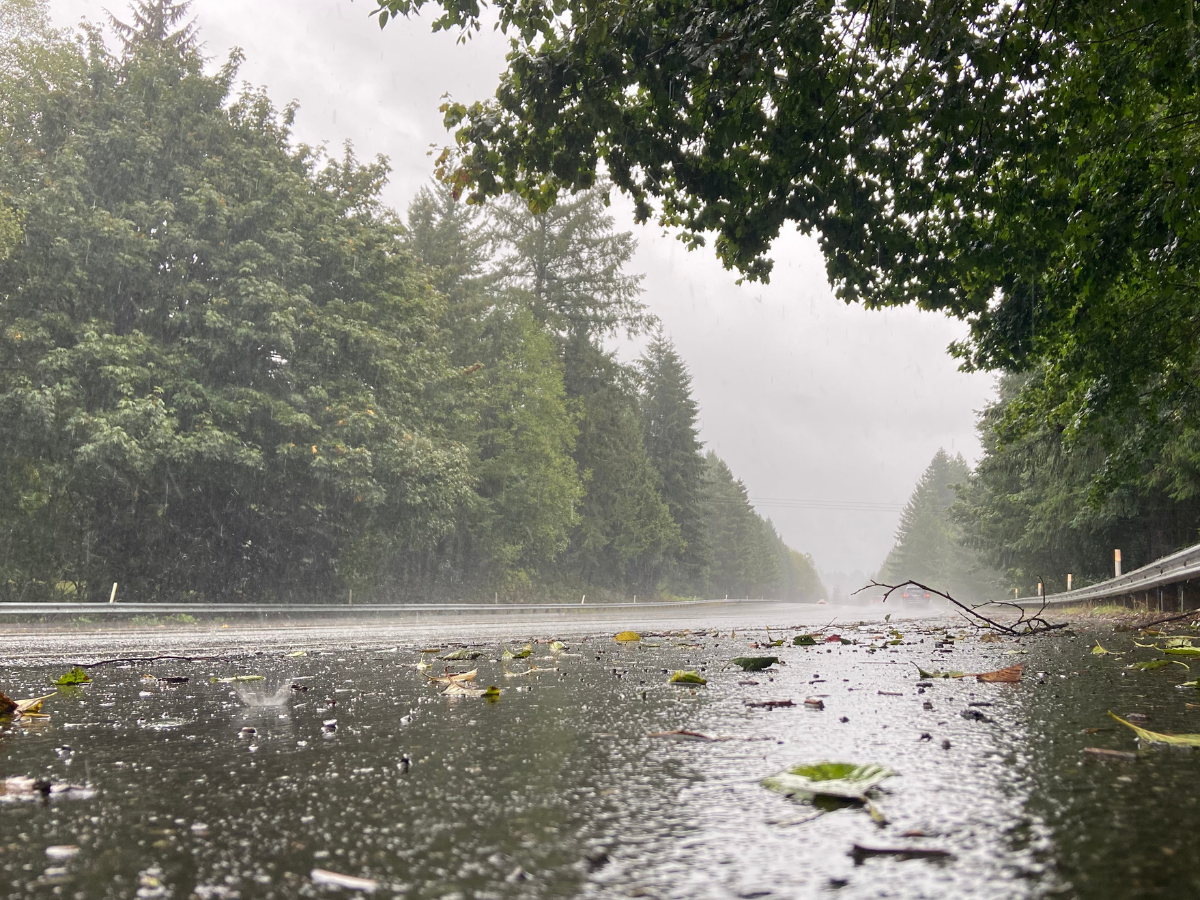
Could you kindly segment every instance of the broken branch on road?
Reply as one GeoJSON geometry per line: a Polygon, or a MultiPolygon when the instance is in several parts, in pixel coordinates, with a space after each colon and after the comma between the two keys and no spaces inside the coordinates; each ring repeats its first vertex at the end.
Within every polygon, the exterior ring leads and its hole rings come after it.
{"type": "Polygon", "coordinates": [[[1023,636],[1065,629],[1069,623],[1050,624],[1041,616],[1046,607],[1045,599],[1036,613],[1029,615],[1029,611],[1016,604],[1008,603],[999,603],[991,605],[1011,606],[1019,612],[1018,618],[1014,623],[1007,625],[993,619],[978,611],[980,607],[972,607],[962,602],[945,592],[913,580],[907,580],[894,585],[880,583],[874,579],[854,594],[873,588],[882,588],[886,591],[883,597],[883,603],[896,591],[909,585],[943,598],[956,607],[974,625],[978,627],[986,626],[1011,636],[1023,636]]]}

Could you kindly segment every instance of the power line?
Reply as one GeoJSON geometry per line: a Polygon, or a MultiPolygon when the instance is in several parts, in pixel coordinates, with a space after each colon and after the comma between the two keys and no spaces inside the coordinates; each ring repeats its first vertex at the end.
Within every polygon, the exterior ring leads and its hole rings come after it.
{"type": "MultiPolygon", "coordinates": [[[[904,511],[905,504],[867,501],[799,499],[795,498],[772,498],[750,497],[746,499],[752,505],[765,507],[843,511],[884,512],[892,513],[904,511]]],[[[734,503],[739,502],[732,500],[725,501],[711,500],[707,502],[725,502],[734,503]]]]}

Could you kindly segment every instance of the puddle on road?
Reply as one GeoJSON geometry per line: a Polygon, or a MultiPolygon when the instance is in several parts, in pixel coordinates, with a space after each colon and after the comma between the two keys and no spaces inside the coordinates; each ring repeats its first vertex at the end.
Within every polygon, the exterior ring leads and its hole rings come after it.
{"type": "MultiPolygon", "coordinates": [[[[605,635],[511,633],[503,644],[513,650],[533,638],[562,638],[567,651],[554,657],[542,642],[529,660],[502,660],[499,640],[479,644],[483,658],[432,667],[428,674],[479,668],[475,687],[499,686],[497,703],[476,696],[444,697],[416,666],[427,643],[310,649],[305,657],[271,652],[223,662],[174,662],[93,668],[94,684],[64,691],[45,705],[52,718],[0,733],[4,776],[89,785],[95,795],[0,806],[0,880],[8,897],[149,898],[273,898],[354,896],[354,888],[312,873],[314,868],[378,883],[374,896],[426,898],[594,897],[727,898],[774,897],[1145,897],[1200,890],[1192,860],[1200,827],[1195,751],[1152,747],[1133,761],[1094,761],[1081,754],[1087,745],[1134,751],[1134,736],[1104,714],[1141,712],[1155,731],[1200,732],[1199,695],[1174,687],[1191,676],[1181,668],[1130,673],[1129,636],[1105,637],[1125,658],[1092,657],[1087,635],[984,643],[971,639],[943,653],[926,623],[902,623],[905,644],[891,647],[879,625],[840,632],[857,643],[793,647],[788,629],[784,647],[750,648],[762,630],[648,637],[622,644],[605,635]],[[877,826],[861,808],[844,808],[795,825],[811,808],[764,789],[759,781],[797,763],[824,760],[880,763],[898,772],[875,795],[888,824],[877,826]],[[1026,678],[1018,685],[939,680],[922,689],[916,667],[988,672],[1024,661],[1026,678]],[[854,847],[943,849],[953,855],[939,860],[852,856],[854,847]],[[749,674],[726,664],[733,656],[778,655],[787,665],[749,674]],[[754,740],[674,741],[648,736],[677,729],[754,740]],[[666,683],[676,670],[697,670],[708,686],[666,683]],[[213,682],[239,675],[262,675],[260,682],[213,682]],[[790,698],[795,706],[746,706],[790,698]],[[532,663],[546,670],[510,678],[532,663]],[[188,682],[145,679],[147,672],[188,682]]],[[[61,665],[0,669],[1,688],[13,696],[36,696],[61,665]]]]}

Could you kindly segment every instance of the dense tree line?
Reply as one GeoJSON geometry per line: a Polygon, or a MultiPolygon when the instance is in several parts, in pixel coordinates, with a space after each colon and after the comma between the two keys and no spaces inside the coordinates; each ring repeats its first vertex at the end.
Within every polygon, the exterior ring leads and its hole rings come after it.
{"type": "Polygon", "coordinates": [[[507,598],[580,592],[813,596],[821,590],[810,559],[790,550],[750,506],[727,466],[702,451],[687,368],[641,303],[639,278],[627,272],[634,241],[613,228],[601,189],[586,190],[542,213],[513,198],[470,207],[439,186],[420,192],[403,221],[379,201],[387,162],[327,156],[292,140],[293,106],[278,110],[262,92],[234,90],[239,58],[206,74],[185,4],[148,0],[137,5],[114,53],[93,29],[78,40],[52,30],[38,0],[0,0],[0,128],[0,591],[7,599],[99,598],[120,581],[124,599],[328,598],[349,591],[374,599],[500,594],[507,598]],[[622,363],[609,347],[617,334],[649,336],[646,353],[634,366],[622,363]]]}
{"type": "Polygon", "coordinates": [[[1005,425],[1013,405],[1021,402],[1023,388],[1039,374],[1010,375],[1001,380],[997,399],[983,412],[979,427],[985,451],[973,474],[964,480],[951,513],[961,526],[963,542],[978,552],[985,563],[1004,573],[1008,584],[1028,596],[1042,580],[1050,591],[1064,590],[1068,572],[1074,575],[1076,587],[1113,576],[1113,549],[1121,549],[1125,572],[1200,540],[1200,442],[1194,429],[1181,427],[1165,448],[1144,458],[1134,474],[1106,484],[1112,450],[1095,434],[1070,441],[1059,428],[1050,425],[1015,437],[1005,425]]]}
{"type": "Polygon", "coordinates": [[[984,453],[973,471],[964,460],[939,451],[919,481],[904,510],[894,546],[881,568],[880,580],[893,584],[910,578],[968,599],[999,599],[1015,588],[1024,596],[1034,595],[1040,582],[1048,592],[1065,590],[1068,572],[1079,587],[1113,575],[1113,551],[1120,548],[1125,572],[1200,540],[1200,500],[1191,477],[1180,477],[1180,468],[1196,470],[1195,440],[1185,435],[1145,462],[1140,475],[1102,491],[1096,486],[1108,462],[1105,448],[1096,435],[1069,443],[1060,430],[1051,426],[1013,439],[1004,422],[1033,375],[1010,375],[1000,380],[997,398],[982,412],[979,427],[984,453]]]}
{"type": "Polygon", "coordinates": [[[817,576],[812,558],[787,546],[779,536],[772,523],[758,515],[748,503],[746,487],[714,452],[705,455],[704,504],[707,508],[707,537],[712,554],[708,581],[714,594],[733,597],[778,596],[789,599],[809,599],[825,592],[817,576]]]}

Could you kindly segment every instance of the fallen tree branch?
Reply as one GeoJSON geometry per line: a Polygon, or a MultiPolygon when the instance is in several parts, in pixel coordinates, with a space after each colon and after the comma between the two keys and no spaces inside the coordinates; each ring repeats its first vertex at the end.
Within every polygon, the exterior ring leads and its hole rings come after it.
{"type": "Polygon", "coordinates": [[[1013,636],[1022,636],[1053,631],[1067,627],[1069,623],[1050,624],[1042,616],[1048,602],[1043,598],[1042,606],[1032,615],[1024,608],[1014,603],[1000,603],[992,605],[1011,606],[1019,611],[1018,619],[1013,624],[1004,624],[979,612],[979,607],[972,607],[956,599],[947,593],[913,580],[907,580],[895,585],[884,584],[873,580],[853,594],[873,588],[884,588],[886,592],[883,598],[884,603],[895,591],[910,585],[927,592],[942,597],[952,604],[974,625],[979,627],[981,622],[994,630],[1013,636]]]}
{"type": "Polygon", "coordinates": [[[176,660],[193,662],[198,661],[205,661],[222,660],[226,657],[210,656],[155,655],[157,656],[105,659],[89,663],[75,663],[69,664],[85,669],[93,668],[109,664],[124,663],[146,663],[165,660],[176,660]]]}

